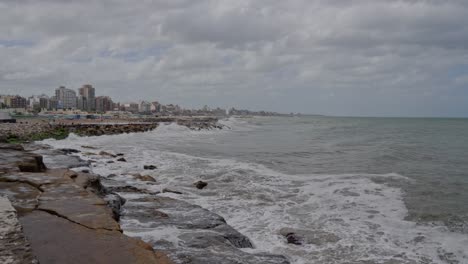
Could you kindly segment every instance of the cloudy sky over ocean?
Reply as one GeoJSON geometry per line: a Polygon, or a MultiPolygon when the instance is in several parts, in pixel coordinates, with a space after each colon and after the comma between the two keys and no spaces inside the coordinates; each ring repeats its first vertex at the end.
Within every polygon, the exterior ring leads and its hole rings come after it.
{"type": "Polygon", "coordinates": [[[126,101],[155,98],[163,103],[177,103],[187,107],[216,106],[339,115],[414,116],[468,116],[468,1],[464,0],[381,0],[287,0],[160,0],[148,1],[108,0],[104,1],[0,0],[0,93],[27,95],[45,93],[51,95],[60,84],[75,89],[85,83],[94,84],[98,95],[111,95],[115,100],[126,101]]]}

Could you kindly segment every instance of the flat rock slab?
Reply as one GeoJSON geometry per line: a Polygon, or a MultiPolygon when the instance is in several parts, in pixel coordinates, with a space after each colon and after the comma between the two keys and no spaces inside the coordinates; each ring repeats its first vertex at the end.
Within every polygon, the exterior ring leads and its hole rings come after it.
{"type": "Polygon", "coordinates": [[[19,219],[23,226],[26,237],[30,240],[33,250],[33,252],[41,263],[56,264],[82,264],[86,263],[105,264],[110,263],[117,264],[140,263],[160,263],[162,264],[171,263],[163,254],[156,254],[150,246],[140,240],[128,237],[117,231],[97,230],[90,229],[73,223],[64,219],[45,212],[35,211],[19,219]]]}
{"type": "Polygon", "coordinates": [[[25,239],[14,208],[6,196],[0,196],[0,263],[7,264],[39,263],[34,256],[33,256],[29,242],[25,239]]]}
{"type": "Polygon", "coordinates": [[[121,218],[124,224],[125,231],[137,237],[141,237],[156,249],[166,252],[170,258],[178,263],[197,264],[216,264],[220,263],[227,264],[288,264],[289,262],[284,256],[269,254],[249,254],[239,249],[253,247],[249,239],[227,224],[225,220],[220,216],[199,206],[168,197],[154,196],[136,198],[128,198],[123,208],[121,218]],[[169,241],[163,237],[153,236],[145,234],[162,232],[164,235],[164,230],[172,230],[172,237],[177,237],[169,241]]]}

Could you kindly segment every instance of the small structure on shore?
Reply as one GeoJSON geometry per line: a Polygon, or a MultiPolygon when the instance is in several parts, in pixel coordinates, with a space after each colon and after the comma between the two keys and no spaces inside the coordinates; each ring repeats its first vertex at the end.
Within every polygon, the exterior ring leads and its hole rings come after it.
{"type": "Polygon", "coordinates": [[[16,123],[16,119],[12,118],[9,113],[5,112],[0,112],[0,123],[16,123]]]}

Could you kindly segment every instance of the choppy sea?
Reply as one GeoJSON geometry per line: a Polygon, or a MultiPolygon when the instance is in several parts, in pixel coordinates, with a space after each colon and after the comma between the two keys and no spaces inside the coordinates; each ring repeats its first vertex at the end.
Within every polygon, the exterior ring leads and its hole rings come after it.
{"type": "MultiPolygon", "coordinates": [[[[181,191],[183,195],[163,194],[202,206],[224,217],[229,224],[251,239],[256,248],[250,251],[283,254],[293,263],[468,263],[468,119],[297,117],[254,117],[250,118],[231,118],[220,121],[227,129],[194,131],[175,124],[164,124],[152,132],[96,137],[79,137],[73,134],[64,140],[45,140],[55,148],[75,148],[86,152],[82,145],[90,145],[102,150],[125,154],[127,162],[114,163],[96,162],[92,170],[99,175],[138,173],[151,174],[159,183],[152,187],[156,191],[165,188],[181,191]],[[299,246],[288,243],[278,230],[285,227],[333,234],[340,238],[337,242],[313,243],[299,246]],[[193,183],[199,180],[209,182],[204,190],[194,188],[193,183]],[[153,164],[159,167],[153,171],[142,171],[142,165],[153,164]]],[[[177,241],[176,234],[169,232],[161,233],[135,234],[131,233],[131,223],[122,222],[122,227],[131,236],[162,236],[169,241],[177,241]]],[[[123,177],[119,179],[135,185],[141,184],[133,179],[123,177]]]]}

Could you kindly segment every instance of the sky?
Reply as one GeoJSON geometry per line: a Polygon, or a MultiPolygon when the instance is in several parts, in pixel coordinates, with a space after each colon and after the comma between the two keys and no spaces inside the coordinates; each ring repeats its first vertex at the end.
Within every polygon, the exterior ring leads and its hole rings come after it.
{"type": "Polygon", "coordinates": [[[189,108],[203,105],[301,113],[349,116],[443,116],[468,117],[468,1],[464,0],[249,0],[151,0],[131,1],[125,0],[77,1],[55,0],[0,0],[0,93],[27,95],[44,93],[52,95],[55,88],[61,85],[74,89],[88,83],[96,87],[96,95],[111,95],[115,101],[157,100],[163,103],[174,103],[189,108]]]}

